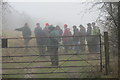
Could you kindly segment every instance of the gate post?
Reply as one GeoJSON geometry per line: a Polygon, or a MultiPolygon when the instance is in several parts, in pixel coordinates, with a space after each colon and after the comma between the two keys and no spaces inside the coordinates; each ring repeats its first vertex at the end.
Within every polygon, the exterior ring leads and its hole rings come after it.
{"type": "Polygon", "coordinates": [[[109,71],[109,45],[108,32],[104,32],[104,42],[105,54],[105,74],[108,75],[109,71]]]}
{"type": "Polygon", "coordinates": [[[102,73],[102,46],[101,42],[102,44],[101,37],[101,33],[99,36],[100,42],[99,40],[100,44],[100,70],[102,73]]]}
{"type": "Polygon", "coordinates": [[[118,27],[117,25],[118,33],[118,78],[120,78],[120,66],[119,68],[120,64],[120,0],[118,3],[118,27]]]}
{"type": "Polygon", "coordinates": [[[1,43],[2,41],[2,48],[7,48],[8,46],[8,39],[2,39],[1,43]]]}

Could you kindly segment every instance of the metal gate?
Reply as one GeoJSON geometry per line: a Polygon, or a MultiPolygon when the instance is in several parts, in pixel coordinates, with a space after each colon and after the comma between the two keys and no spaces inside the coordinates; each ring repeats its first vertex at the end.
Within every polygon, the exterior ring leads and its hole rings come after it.
{"type": "MultiPolygon", "coordinates": [[[[23,38],[3,38],[2,40],[3,46],[2,51],[3,49],[2,62],[2,77],[5,78],[79,78],[92,77],[96,77],[100,75],[103,70],[102,67],[103,67],[102,51],[102,42],[101,35],[82,35],[80,36],[65,36],[68,37],[80,37],[78,38],[85,37],[90,37],[99,38],[99,42],[98,44],[92,43],[91,46],[95,46],[98,45],[99,47],[99,52],[91,52],[91,54],[88,50],[88,44],[86,40],[85,43],[86,44],[81,44],[77,45],[72,43],[67,45],[65,45],[61,43],[59,45],[58,55],[59,57],[59,65],[57,66],[51,66],[51,61],[49,57],[51,55],[47,54],[50,52],[46,52],[46,53],[43,57],[39,56],[39,51],[36,49],[41,46],[36,46],[36,44],[35,37],[30,37],[32,38],[29,44],[29,46],[27,46],[28,50],[29,51],[24,50],[25,46],[23,46],[23,38]],[[78,54],[75,54],[74,46],[85,46],[85,51],[78,54]],[[70,47],[68,53],[64,53],[64,46],[68,46],[70,47]]],[[[63,36],[56,36],[59,37],[63,38],[63,36]]],[[[45,47],[47,46],[42,46],[45,47]]],[[[51,46],[50,44],[49,46],[51,46]]]]}

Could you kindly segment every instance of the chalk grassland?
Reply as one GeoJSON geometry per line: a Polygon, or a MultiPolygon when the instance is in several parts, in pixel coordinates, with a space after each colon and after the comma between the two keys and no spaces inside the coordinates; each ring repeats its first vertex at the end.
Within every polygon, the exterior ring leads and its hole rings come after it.
{"type": "MultiPolygon", "coordinates": [[[[89,59],[98,59],[99,55],[100,54],[93,54],[89,55],[69,55],[59,56],[59,60],[85,60],[83,61],[79,61],[63,62],[59,62],[59,66],[91,66],[89,67],[83,67],[65,68],[41,68],[31,69],[27,69],[29,67],[47,67],[51,66],[51,62],[47,62],[27,63],[3,63],[2,66],[4,68],[26,68],[26,69],[8,69],[4,70],[3,68],[3,74],[9,74],[26,73],[38,73],[55,72],[86,72],[90,72],[92,73],[63,73],[55,74],[57,73],[45,74],[32,74],[26,75],[28,74],[18,75],[4,75],[1,77],[6,78],[84,78],[95,77],[99,77],[101,73],[99,73],[100,69],[100,67],[94,67],[94,65],[100,65],[100,61],[99,60],[91,61],[86,61],[89,59]],[[93,71],[99,71],[97,72],[92,72],[93,71]]],[[[28,55],[36,55],[40,54],[37,48],[29,48],[27,52],[24,48],[4,48],[3,51],[2,55],[5,56],[11,56],[28,55]]],[[[48,56],[43,57],[39,56],[32,56],[30,57],[4,57],[2,58],[3,62],[18,62],[35,61],[50,61],[50,57],[48,56]]],[[[25,46],[23,44],[23,39],[10,39],[12,40],[8,40],[9,47],[21,46],[25,46]]],[[[20,32],[12,31],[10,32],[9,30],[9,32],[2,34],[6,37],[21,37],[21,33],[20,32]]],[[[32,38],[29,45],[36,46],[36,40],[32,38]]],[[[63,47],[59,49],[59,54],[64,54],[64,49],[63,47]]],[[[76,52],[72,49],[69,49],[69,54],[73,54],[76,52]]],[[[34,36],[33,34],[32,36],[34,36]]],[[[46,54],[48,54],[47,52],[46,54]]]]}

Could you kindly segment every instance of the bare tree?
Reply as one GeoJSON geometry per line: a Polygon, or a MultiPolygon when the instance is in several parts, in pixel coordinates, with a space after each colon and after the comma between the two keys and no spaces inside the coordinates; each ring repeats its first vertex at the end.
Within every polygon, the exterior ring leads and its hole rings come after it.
{"type": "MultiPolygon", "coordinates": [[[[110,50],[110,54],[115,56],[116,62],[117,62],[116,56],[117,58],[118,56],[119,58],[120,54],[118,50],[120,49],[119,43],[120,41],[119,40],[120,34],[120,30],[119,26],[120,22],[119,24],[120,21],[117,20],[119,20],[118,17],[119,19],[118,14],[118,7],[119,3],[117,2],[96,2],[96,4],[95,2],[91,8],[96,7],[96,5],[101,5],[101,7],[99,7],[100,12],[101,11],[97,20],[102,26],[103,28],[107,30],[109,34],[109,38],[110,46],[109,45],[110,50]]],[[[118,66],[114,65],[114,67],[119,68],[118,66]]],[[[119,59],[118,60],[119,62],[119,59]]]]}

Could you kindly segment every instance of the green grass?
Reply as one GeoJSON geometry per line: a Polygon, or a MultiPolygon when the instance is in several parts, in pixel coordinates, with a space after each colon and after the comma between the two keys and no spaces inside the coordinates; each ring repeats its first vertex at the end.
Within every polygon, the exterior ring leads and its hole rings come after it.
{"type": "MultiPolygon", "coordinates": [[[[81,74],[75,73],[77,74],[73,73],[75,74],[69,73],[70,74],[63,73],[61,74],[43,74],[31,75],[35,78],[72,78],[76,77],[74,78],[88,77],[88,75],[91,75],[89,74],[84,74],[86,73],[81,74]]],[[[82,67],[79,68],[53,68],[37,69],[32,69],[32,72],[37,73],[49,72],[53,72],[55,69],[55,72],[62,72],[67,71],[65,72],[72,71],[77,71],[81,72],[79,71],[85,71],[83,72],[91,70],[93,71],[97,69],[89,68],[90,67],[86,68],[82,67]]],[[[21,63],[13,64],[15,63],[7,64],[3,64],[3,67],[6,68],[11,68],[15,67],[13,68],[20,67],[27,67],[25,66],[30,67],[39,67],[37,66],[41,67],[40,66],[44,67],[51,66],[51,62],[44,62],[40,63],[29,63],[25,64],[21,63]]],[[[42,60],[49,60],[47,59],[51,60],[50,59],[49,57],[43,58],[45,57],[41,57],[37,56],[39,57],[27,57],[15,58],[9,59],[9,58],[6,60],[4,61],[15,61],[13,62],[18,61],[33,61],[37,60],[35,61],[42,60]]],[[[74,61],[72,62],[59,62],[59,65],[62,66],[89,66],[89,64],[84,61],[80,61],[74,62],[74,61]]],[[[79,57],[76,55],[72,56],[61,56],[60,55],[59,60],[81,60],[80,57],[85,58],[87,57],[81,56],[79,57]],[[71,59],[68,59],[69,58],[71,59]]],[[[3,73],[10,73],[8,74],[13,73],[27,73],[29,72],[20,69],[18,70],[3,70],[3,73]]],[[[25,76],[21,75],[17,76],[13,75],[9,76],[2,76],[6,78],[12,77],[15,78],[17,77],[22,78],[25,76]]],[[[89,63],[91,63],[93,65],[97,64],[99,62],[97,61],[89,61],[89,63]]],[[[32,54],[31,50],[30,52],[25,54],[24,53],[18,54],[20,55],[32,54]]],[[[15,53],[11,54],[13,55],[14,54],[18,55],[15,53]]],[[[22,51],[21,48],[20,51],[22,51]]],[[[91,76],[93,76],[92,74],[91,76]]]]}

